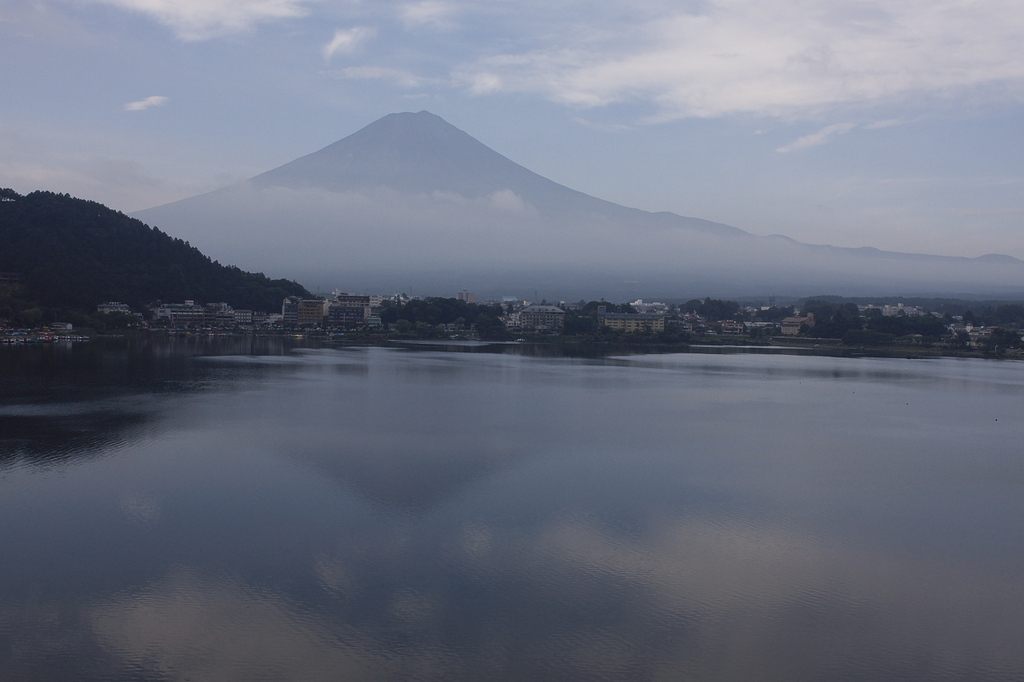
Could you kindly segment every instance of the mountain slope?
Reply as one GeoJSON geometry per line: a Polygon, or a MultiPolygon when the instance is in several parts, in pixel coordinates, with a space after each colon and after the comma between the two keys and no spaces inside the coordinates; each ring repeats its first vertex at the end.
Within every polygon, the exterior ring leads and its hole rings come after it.
{"type": "Polygon", "coordinates": [[[0,190],[0,271],[16,273],[22,277],[19,299],[46,308],[92,312],[99,302],[117,300],[138,308],[157,300],[215,302],[224,301],[237,307],[271,311],[277,309],[286,295],[309,295],[305,288],[293,281],[271,279],[213,261],[194,247],[98,203],[47,192],[35,192],[22,196],[8,189],[0,190]]]}
{"type": "Polygon", "coordinates": [[[1004,256],[1001,260],[936,257],[802,244],[782,236],[759,237],[730,226],[668,213],[652,213],[603,201],[545,179],[515,163],[431,113],[390,114],[338,142],[237,185],[137,213],[138,217],[198,243],[208,252],[262,269],[281,268],[326,286],[406,289],[408,284],[507,293],[551,289],[553,295],[676,295],[722,293],[834,291],[838,293],[995,291],[1024,285],[1024,262],[1004,256]]]}
{"type": "Polygon", "coordinates": [[[418,113],[390,114],[349,136],[318,151],[255,177],[252,181],[256,187],[317,187],[333,191],[382,186],[408,192],[452,191],[468,197],[482,196],[506,187],[518,192],[536,194],[552,190],[557,185],[507,159],[435,115],[423,111],[418,113]]]}

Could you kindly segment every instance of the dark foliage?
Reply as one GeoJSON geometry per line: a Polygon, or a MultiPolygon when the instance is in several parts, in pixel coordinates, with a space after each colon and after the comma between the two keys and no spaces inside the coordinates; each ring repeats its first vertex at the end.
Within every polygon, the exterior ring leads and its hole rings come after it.
{"type": "Polygon", "coordinates": [[[879,316],[868,319],[867,328],[872,331],[893,335],[895,337],[917,334],[927,337],[937,338],[947,333],[946,326],[942,320],[930,315],[925,316],[891,316],[887,317],[879,316]]]}
{"type": "MultiPolygon", "coordinates": [[[[824,303],[836,306],[846,303],[880,306],[889,304],[902,303],[906,306],[920,307],[927,311],[937,312],[945,316],[948,323],[954,316],[962,316],[965,322],[986,326],[1009,325],[1024,326],[1024,302],[1015,301],[971,300],[947,298],[899,297],[865,297],[847,298],[836,296],[817,296],[799,301],[798,305],[805,308],[810,304],[819,304],[824,303]]],[[[881,310],[868,310],[865,315],[869,318],[873,316],[881,316],[881,310]]]]}
{"type": "Polygon", "coordinates": [[[870,346],[880,346],[891,345],[896,337],[891,334],[863,329],[861,330],[852,330],[843,335],[842,339],[842,343],[847,345],[870,346]]]}
{"type": "Polygon", "coordinates": [[[1024,306],[1017,304],[1005,304],[999,306],[995,309],[994,314],[999,324],[1015,324],[1019,325],[1024,323],[1024,306]]]}
{"type": "Polygon", "coordinates": [[[736,301],[705,298],[704,300],[696,299],[689,300],[679,307],[684,312],[695,312],[701,317],[707,320],[714,321],[729,319],[737,319],[739,312],[739,305],[736,301]]]}
{"type": "Polygon", "coordinates": [[[984,345],[986,350],[995,351],[1013,348],[1021,348],[1023,344],[1020,334],[1014,331],[1003,329],[994,329],[991,335],[986,341],[984,345]]]}
{"type": "Polygon", "coordinates": [[[567,335],[574,336],[593,334],[598,333],[598,322],[596,308],[592,311],[587,311],[583,309],[574,309],[566,311],[564,319],[564,326],[563,333],[567,335]]]}
{"type": "Polygon", "coordinates": [[[475,327],[479,336],[484,339],[502,339],[507,336],[504,325],[499,318],[505,313],[500,305],[480,305],[452,298],[431,297],[423,300],[413,300],[403,304],[385,303],[380,312],[381,322],[388,324],[395,324],[400,333],[410,333],[415,329],[418,336],[430,336],[438,324],[454,324],[475,327]]]}
{"type": "Polygon", "coordinates": [[[998,306],[986,305],[962,311],[964,322],[969,322],[976,325],[989,326],[1007,325],[1019,327],[1024,326],[1024,306],[1017,304],[1003,304],[998,306]]]}
{"type": "Polygon", "coordinates": [[[235,307],[266,311],[276,310],[287,295],[311,296],[305,288],[293,281],[266,277],[215,262],[190,245],[98,203],[49,192],[34,192],[22,197],[7,188],[0,191],[0,271],[21,274],[21,284],[0,293],[0,317],[5,306],[12,316],[33,317],[32,308],[38,308],[45,317],[58,311],[62,314],[91,313],[101,301],[120,301],[138,309],[157,301],[178,302],[189,299],[199,302],[226,302],[235,307]]]}
{"type": "Polygon", "coordinates": [[[823,300],[813,300],[805,302],[804,311],[813,314],[816,324],[807,332],[811,335],[820,338],[831,338],[842,339],[850,332],[862,329],[863,323],[856,304],[852,303],[842,303],[837,305],[823,300]]]}
{"type": "Polygon", "coordinates": [[[786,318],[794,315],[794,308],[791,306],[773,306],[765,310],[759,310],[754,317],[758,321],[773,322],[777,323],[786,318]]]}

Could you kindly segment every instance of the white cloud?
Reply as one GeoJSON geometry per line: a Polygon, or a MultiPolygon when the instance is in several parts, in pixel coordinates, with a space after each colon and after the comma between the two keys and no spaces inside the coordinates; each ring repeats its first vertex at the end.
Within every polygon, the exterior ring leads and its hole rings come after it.
{"type": "Polygon", "coordinates": [[[491,194],[488,199],[492,206],[503,211],[518,213],[524,212],[530,209],[524,200],[520,197],[511,189],[504,189],[491,194]]]}
{"type": "Polygon", "coordinates": [[[436,0],[424,0],[422,1],[401,5],[399,9],[399,15],[407,28],[426,26],[448,29],[454,27],[453,15],[458,11],[458,7],[453,3],[436,0]]]}
{"type": "Polygon", "coordinates": [[[608,29],[613,4],[610,0],[572,18],[550,11],[558,21],[533,40],[516,41],[529,47],[484,56],[457,70],[457,79],[474,94],[518,92],[536,93],[558,102],[582,108],[644,101],[656,106],[655,120],[749,114],[788,117],[816,116],[839,107],[894,101],[923,96],[946,97],[970,88],[986,89],[988,97],[1019,98],[1024,86],[1024,55],[1019,48],[1024,19],[1018,0],[892,0],[884,3],[864,0],[713,0],[688,11],[667,0],[651,0],[635,18],[619,13],[616,30],[608,29]]]}
{"type": "Polygon", "coordinates": [[[169,100],[169,98],[165,96],[150,96],[141,100],[130,102],[124,105],[124,109],[127,111],[143,111],[153,107],[165,105],[169,100]]]}
{"type": "Polygon", "coordinates": [[[182,40],[202,40],[248,30],[263,22],[301,17],[307,14],[306,5],[319,0],[73,0],[81,3],[104,4],[149,15],[172,30],[182,40]]]}
{"type": "Polygon", "coordinates": [[[372,38],[376,35],[376,30],[369,27],[358,26],[353,28],[336,30],[332,39],[323,49],[324,60],[329,61],[336,54],[340,53],[344,54],[353,52],[361,43],[372,38]]]}
{"type": "Polygon", "coordinates": [[[789,144],[775,150],[781,153],[787,153],[825,144],[834,137],[845,134],[857,126],[851,123],[840,123],[828,126],[814,133],[804,136],[789,144]]]}
{"type": "Polygon", "coordinates": [[[500,76],[485,71],[483,72],[474,73],[469,76],[468,84],[470,91],[474,94],[488,94],[501,92],[505,87],[500,76]]]}
{"type": "Polygon", "coordinates": [[[905,124],[908,122],[900,119],[888,119],[884,120],[880,120],[862,126],[866,129],[873,130],[889,128],[905,124]]]}

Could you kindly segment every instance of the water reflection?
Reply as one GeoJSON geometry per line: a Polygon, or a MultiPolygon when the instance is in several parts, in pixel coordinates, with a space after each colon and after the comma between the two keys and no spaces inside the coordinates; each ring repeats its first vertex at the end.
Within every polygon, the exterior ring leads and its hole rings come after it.
{"type": "Polygon", "coordinates": [[[296,341],[284,338],[244,337],[171,337],[163,339],[132,339],[114,338],[92,343],[16,346],[0,350],[0,466],[16,463],[49,466],[116,452],[134,439],[154,436],[160,421],[159,397],[215,389],[222,392],[256,376],[248,365],[222,366],[201,362],[205,358],[238,353],[267,358],[284,357],[295,349],[296,341]]]}
{"type": "Polygon", "coordinates": [[[119,449],[131,438],[133,433],[139,433],[151,418],[144,413],[122,412],[86,412],[69,409],[65,411],[58,407],[54,412],[37,414],[0,413],[0,461],[0,465],[15,460],[27,461],[36,464],[56,464],[77,457],[85,457],[119,449]]]}
{"type": "Polygon", "coordinates": [[[306,348],[265,355],[193,353],[158,361],[144,382],[107,380],[95,400],[57,401],[61,379],[2,407],[23,453],[94,452],[65,467],[12,467],[0,474],[0,546],[0,676],[5,679],[500,680],[940,679],[1011,680],[1024,676],[1024,527],[1024,466],[1019,457],[1024,370],[1011,363],[732,356],[525,357],[506,352],[306,348]],[[59,434],[88,426],[107,436],[87,444],[59,434]],[[140,423],[103,423],[102,416],[149,415],[140,423]]]}
{"type": "Polygon", "coordinates": [[[427,680],[524,679],[1010,679],[1021,664],[1017,636],[1021,631],[1021,586],[934,566],[927,570],[867,550],[755,524],[684,521],[664,524],[639,537],[625,538],[599,525],[566,520],[543,528],[529,539],[509,529],[466,529],[460,538],[439,537],[448,551],[443,576],[413,577],[441,569],[418,551],[388,553],[388,580],[352,568],[366,561],[358,556],[317,561],[313,568],[324,590],[316,606],[266,587],[177,568],[158,582],[90,609],[90,622],[96,641],[135,668],[175,679],[423,679],[427,680]],[[998,624],[996,632],[978,631],[978,622],[998,624]]]}
{"type": "Polygon", "coordinates": [[[316,616],[300,610],[280,596],[227,578],[202,576],[181,567],[147,588],[90,608],[89,621],[98,642],[124,659],[127,664],[156,678],[208,680],[299,680],[378,679],[396,666],[367,640],[367,635],[358,631],[338,632],[316,616]]]}

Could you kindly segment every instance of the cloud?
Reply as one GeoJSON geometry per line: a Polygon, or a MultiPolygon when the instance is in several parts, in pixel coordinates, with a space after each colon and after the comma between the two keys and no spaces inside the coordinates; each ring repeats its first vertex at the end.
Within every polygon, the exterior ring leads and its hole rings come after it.
{"type": "Polygon", "coordinates": [[[349,79],[370,80],[377,79],[390,81],[402,87],[412,88],[437,81],[420,77],[408,71],[384,67],[364,66],[360,67],[348,67],[331,73],[349,79]]]}
{"type": "Polygon", "coordinates": [[[340,53],[345,54],[353,52],[360,44],[372,38],[376,35],[376,30],[369,27],[358,26],[353,28],[336,30],[332,39],[323,49],[324,60],[329,61],[336,54],[340,53]]]}
{"type": "Polygon", "coordinates": [[[518,213],[526,212],[531,209],[524,200],[513,191],[509,189],[505,189],[492,193],[488,198],[492,206],[500,210],[509,212],[518,213]]]}
{"type": "Polygon", "coordinates": [[[886,120],[881,120],[870,123],[863,126],[862,127],[869,130],[875,130],[898,126],[908,122],[900,119],[888,119],[886,120]]]}
{"type": "Polygon", "coordinates": [[[163,204],[210,191],[242,179],[214,169],[197,170],[190,165],[192,160],[188,153],[175,148],[175,143],[160,144],[140,143],[138,138],[128,138],[120,128],[111,133],[97,132],[87,136],[73,126],[62,130],[33,129],[9,130],[0,126],[0,157],[5,160],[0,166],[0,187],[10,187],[22,193],[43,189],[94,200],[116,209],[128,212],[163,204]],[[181,165],[176,156],[179,152],[187,157],[187,164],[181,165]]]}
{"type": "Polygon", "coordinates": [[[455,26],[452,17],[457,11],[458,7],[452,3],[435,0],[423,0],[423,1],[401,5],[399,9],[399,15],[406,27],[410,28],[424,26],[431,26],[437,28],[449,29],[455,26]]]}
{"type": "Polygon", "coordinates": [[[306,5],[317,0],[78,0],[87,3],[109,5],[148,15],[169,28],[181,39],[191,41],[208,39],[252,29],[257,24],[276,20],[297,18],[307,15],[306,5]]]}
{"type": "Polygon", "coordinates": [[[860,0],[835,0],[824,4],[815,0],[719,0],[685,8],[666,0],[650,0],[634,15],[612,13],[613,2],[598,3],[572,19],[551,8],[552,25],[532,40],[519,36],[521,48],[485,55],[455,70],[459,81],[473,94],[533,93],[579,109],[642,101],[655,107],[654,120],[751,114],[789,118],[812,117],[843,107],[895,102],[922,97],[947,98],[971,88],[987,97],[1020,99],[1024,79],[1024,55],[1018,47],[1024,28],[1024,14],[1015,0],[994,0],[982,3],[965,0],[895,0],[885,3],[860,0]],[[608,30],[612,17],[617,20],[616,30],[608,30]]]}
{"type": "Polygon", "coordinates": [[[124,105],[124,109],[127,111],[143,111],[153,107],[165,105],[169,100],[169,98],[165,96],[150,96],[141,100],[130,102],[124,105]]]}
{"type": "Polygon", "coordinates": [[[789,144],[775,150],[780,153],[787,153],[811,147],[823,145],[830,141],[834,137],[845,134],[856,127],[856,124],[848,123],[840,123],[828,126],[814,133],[804,136],[789,144]]]}

